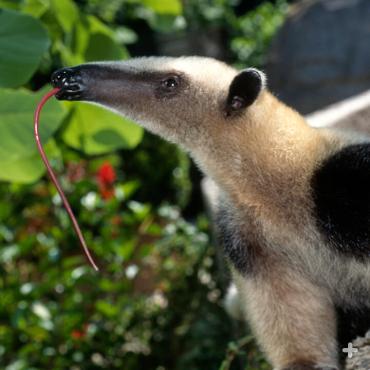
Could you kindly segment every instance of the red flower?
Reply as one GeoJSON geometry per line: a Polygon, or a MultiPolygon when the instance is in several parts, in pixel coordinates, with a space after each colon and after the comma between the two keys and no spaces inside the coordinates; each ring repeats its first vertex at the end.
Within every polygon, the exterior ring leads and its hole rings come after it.
{"type": "Polygon", "coordinates": [[[110,163],[108,162],[104,162],[101,166],[98,171],[98,179],[100,184],[108,185],[112,185],[116,179],[116,174],[114,169],[110,163]]]}
{"type": "Polygon", "coordinates": [[[75,340],[80,340],[84,338],[87,334],[87,332],[89,328],[89,324],[87,323],[85,323],[82,327],[81,329],[74,329],[71,333],[71,337],[75,340]]]}
{"type": "Polygon", "coordinates": [[[82,339],[85,335],[86,333],[84,331],[78,330],[73,330],[71,334],[71,337],[76,340],[78,340],[82,339]]]}
{"type": "Polygon", "coordinates": [[[114,192],[113,183],[115,182],[116,178],[116,174],[114,169],[110,163],[108,162],[104,162],[99,169],[97,174],[98,180],[98,185],[100,193],[103,199],[109,199],[113,197],[114,196],[114,192]]]}

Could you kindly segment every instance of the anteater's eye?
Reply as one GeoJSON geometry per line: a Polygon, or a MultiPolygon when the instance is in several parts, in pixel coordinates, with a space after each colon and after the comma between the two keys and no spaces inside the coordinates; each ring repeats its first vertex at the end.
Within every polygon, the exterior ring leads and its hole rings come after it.
{"type": "Polygon", "coordinates": [[[174,90],[179,84],[179,80],[178,76],[172,76],[167,78],[162,81],[161,80],[161,85],[167,90],[174,90]]]}

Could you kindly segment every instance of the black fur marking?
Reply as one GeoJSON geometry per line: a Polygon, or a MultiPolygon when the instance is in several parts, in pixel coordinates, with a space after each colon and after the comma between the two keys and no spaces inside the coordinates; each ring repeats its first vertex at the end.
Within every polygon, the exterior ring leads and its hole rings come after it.
{"type": "Polygon", "coordinates": [[[245,108],[251,105],[255,101],[259,94],[261,90],[262,86],[262,80],[261,76],[259,72],[253,69],[246,69],[248,70],[241,71],[233,80],[230,86],[226,106],[226,114],[229,115],[240,110],[245,108]]]}
{"type": "Polygon", "coordinates": [[[257,261],[260,254],[261,256],[261,248],[253,244],[242,232],[241,226],[237,225],[231,214],[226,209],[222,209],[217,213],[216,224],[217,234],[220,245],[222,246],[225,254],[238,272],[245,276],[254,273],[258,264],[257,261]]]}
{"type": "Polygon", "coordinates": [[[315,205],[315,211],[318,225],[322,233],[337,251],[362,259],[370,255],[370,144],[359,144],[346,147],[326,160],[313,176],[311,183],[315,205]]]}

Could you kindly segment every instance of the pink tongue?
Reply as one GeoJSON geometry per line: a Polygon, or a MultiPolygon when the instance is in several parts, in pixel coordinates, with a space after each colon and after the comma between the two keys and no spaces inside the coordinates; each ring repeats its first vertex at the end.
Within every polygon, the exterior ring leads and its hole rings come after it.
{"type": "Polygon", "coordinates": [[[39,130],[39,118],[41,110],[46,102],[60,90],[59,88],[55,88],[49,92],[42,98],[35,111],[34,118],[34,132],[37,145],[39,151],[48,173],[58,192],[62,200],[64,206],[71,220],[74,229],[79,239],[82,248],[87,259],[93,268],[97,271],[99,270],[90,253],[87,246],[84,238],[77,221],[74,215],[70,205],[63,191],[61,186],[58,181],[57,178],[52,169],[44,151],[39,135],[38,128],[39,130]]]}

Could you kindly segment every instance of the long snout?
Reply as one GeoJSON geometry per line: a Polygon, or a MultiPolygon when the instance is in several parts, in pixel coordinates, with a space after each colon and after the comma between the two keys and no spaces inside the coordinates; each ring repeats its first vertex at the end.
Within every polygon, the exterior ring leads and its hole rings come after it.
{"type": "Polygon", "coordinates": [[[59,100],[80,101],[90,101],[114,107],[118,102],[129,104],[138,99],[142,100],[152,92],[151,86],[152,80],[144,73],[131,66],[127,66],[124,62],[102,62],[100,63],[89,63],[70,68],[65,68],[58,70],[52,74],[51,79],[52,85],[61,89],[56,95],[59,100]]]}

